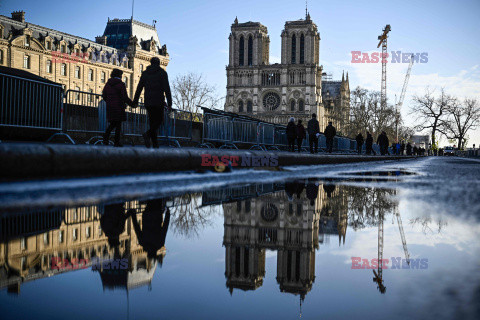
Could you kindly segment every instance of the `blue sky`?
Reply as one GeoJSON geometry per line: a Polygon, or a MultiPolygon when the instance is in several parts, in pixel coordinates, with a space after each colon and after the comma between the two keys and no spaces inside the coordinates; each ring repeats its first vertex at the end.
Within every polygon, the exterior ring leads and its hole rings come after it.
{"type": "MultiPolygon", "coordinates": [[[[325,71],[333,74],[334,79],[341,79],[342,69],[349,72],[351,89],[359,85],[371,89],[380,90],[381,64],[351,64],[351,51],[376,51],[377,37],[386,23],[392,26],[389,41],[389,50],[401,50],[405,52],[428,52],[428,63],[414,65],[402,112],[409,122],[412,117],[407,113],[413,93],[422,93],[427,85],[434,89],[445,86],[448,92],[462,98],[467,96],[480,98],[480,18],[480,0],[450,1],[342,1],[310,1],[308,5],[312,20],[317,24],[321,36],[320,49],[320,59],[325,71]]],[[[219,95],[225,95],[225,66],[228,62],[228,37],[231,25],[237,15],[240,22],[258,21],[268,27],[271,42],[270,47],[270,62],[278,62],[280,58],[280,35],[286,21],[305,18],[305,1],[299,0],[238,1],[222,0],[172,0],[168,1],[136,0],[133,18],[148,23],[157,20],[157,28],[161,44],[166,44],[172,60],[167,69],[171,78],[190,71],[202,73],[210,83],[217,87],[219,95]]],[[[131,14],[131,1],[60,1],[8,0],[0,2],[0,13],[9,16],[13,10],[25,10],[27,21],[90,39],[103,33],[107,18],[129,18],[131,14]]],[[[388,97],[392,100],[400,93],[408,64],[389,64],[388,69],[388,97]]],[[[473,143],[480,144],[480,129],[470,135],[469,146],[473,143]]]]}

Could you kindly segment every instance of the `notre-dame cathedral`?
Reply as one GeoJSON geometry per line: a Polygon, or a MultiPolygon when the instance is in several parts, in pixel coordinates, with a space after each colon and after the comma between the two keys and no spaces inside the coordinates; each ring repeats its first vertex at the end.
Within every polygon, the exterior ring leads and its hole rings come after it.
{"type": "Polygon", "coordinates": [[[294,21],[287,21],[281,36],[281,63],[269,64],[269,48],[270,40],[268,34],[267,27],[258,22],[239,23],[237,17],[231,27],[231,33],[229,37],[229,63],[226,69],[227,73],[227,93],[225,107],[226,111],[249,115],[270,122],[281,124],[286,124],[290,116],[307,122],[312,114],[316,112],[322,132],[329,121],[333,121],[339,131],[348,120],[350,94],[348,77],[342,77],[342,81],[322,81],[322,67],[319,63],[320,36],[316,25],[307,13],[305,19],[294,21]]]}

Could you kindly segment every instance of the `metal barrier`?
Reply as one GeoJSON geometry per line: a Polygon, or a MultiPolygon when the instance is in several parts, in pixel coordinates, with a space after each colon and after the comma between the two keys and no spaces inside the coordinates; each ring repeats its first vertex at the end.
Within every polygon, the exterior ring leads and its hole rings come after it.
{"type": "Polygon", "coordinates": [[[1,107],[0,112],[0,126],[7,127],[14,127],[44,129],[61,131],[62,127],[63,90],[61,84],[49,83],[46,81],[39,81],[2,73],[0,73],[0,84],[1,88],[0,103],[1,107]]]}
{"type": "MultiPolygon", "coordinates": [[[[107,125],[106,110],[106,104],[101,95],[90,92],[86,92],[75,90],[68,90],[65,95],[63,130],[64,133],[84,133],[92,135],[86,142],[96,144],[101,142],[107,125]]],[[[192,132],[192,113],[174,109],[169,113],[164,111],[164,121],[159,130],[158,137],[167,141],[168,144],[172,143],[176,146],[180,146],[178,139],[191,140],[192,132]]],[[[136,108],[126,107],[126,120],[122,125],[124,136],[140,136],[149,129],[147,111],[143,105],[136,108]]]]}

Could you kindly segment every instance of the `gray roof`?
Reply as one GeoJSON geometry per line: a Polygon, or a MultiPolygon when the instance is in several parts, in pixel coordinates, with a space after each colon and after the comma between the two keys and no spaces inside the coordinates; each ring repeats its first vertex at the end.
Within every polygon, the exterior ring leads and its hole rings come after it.
{"type": "Polygon", "coordinates": [[[105,51],[111,54],[116,53],[118,51],[114,48],[102,45],[90,40],[84,38],[41,26],[27,22],[22,22],[14,20],[9,17],[0,14],[0,23],[5,27],[4,34],[5,39],[11,31],[13,36],[19,35],[24,28],[29,27],[33,32],[33,37],[37,39],[42,39],[48,36],[52,37],[55,40],[54,43],[55,46],[59,41],[64,40],[70,45],[76,44],[77,43],[81,45],[86,48],[89,47],[95,48],[98,51],[105,51]]]}
{"type": "Polygon", "coordinates": [[[342,83],[342,81],[322,81],[322,97],[327,97],[332,98],[334,99],[340,95],[340,91],[342,83]]]}

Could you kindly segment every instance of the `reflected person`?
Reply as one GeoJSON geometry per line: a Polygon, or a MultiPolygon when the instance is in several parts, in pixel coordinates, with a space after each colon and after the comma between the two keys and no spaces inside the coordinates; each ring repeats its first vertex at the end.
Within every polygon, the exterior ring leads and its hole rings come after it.
{"type": "Polygon", "coordinates": [[[159,259],[160,263],[163,256],[158,254],[158,251],[164,247],[170,219],[170,212],[169,208],[166,208],[166,199],[162,198],[163,199],[155,199],[146,201],[146,206],[142,215],[142,229],[139,224],[135,213],[131,215],[133,226],[139,243],[147,253],[147,257],[159,259]]]}

